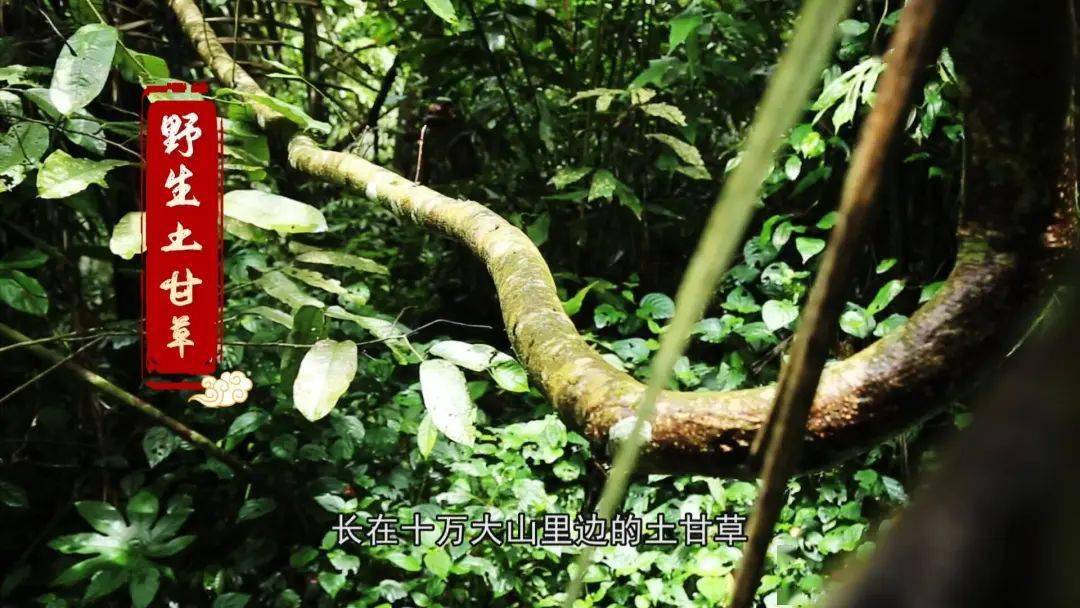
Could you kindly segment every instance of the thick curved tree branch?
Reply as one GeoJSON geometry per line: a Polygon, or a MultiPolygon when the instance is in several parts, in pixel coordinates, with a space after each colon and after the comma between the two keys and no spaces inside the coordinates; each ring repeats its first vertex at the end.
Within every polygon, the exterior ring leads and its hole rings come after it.
{"type": "MultiPolygon", "coordinates": [[[[985,364],[998,360],[1012,344],[1016,329],[1031,310],[1053,260],[1073,243],[1072,211],[1059,194],[1072,182],[1059,184],[1064,113],[1059,64],[1050,57],[1037,57],[1018,74],[1015,69],[1001,71],[1013,80],[995,82],[996,89],[1022,92],[1029,104],[970,94],[965,99],[969,134],[966,201],[958,229],[959,244],[956,264],[941,290],[902,327],[850,358],[826,367],[807,423],[807,436],[800,467],[822,466],[934,411],[985,364]]],[[[257,119],[273,138],[287,139],[290,167],[316,178],[361,192],[399,215],[462,242],[485,264],[495,283],[507,332],[519,358],[565,419],[599,445],[607,444],[612,425],[632,415],[645,386],[629,375],[614,368],[586,343],[563,310],[548,266],[528,236],[482,204],[447,197],[354,155],[323,150],[270,108],[254,104],[257,119]]],[[[648,470],[744,473],[753,436],[766,420],[775,395],[775,386],[726,392],[663,392],[658,402],[643,463],[648,470]]],[[[167,0],[194,46],[219,79],[245,92],[261,92],[259,85],[231,60],[192,0],[167,0]]],[[[976,53],[994,57],[996,48],[989,40],[977,44],[976,53]]],[[[978,72],[981,66],[958,62],[961,72],[978,72]]]]}

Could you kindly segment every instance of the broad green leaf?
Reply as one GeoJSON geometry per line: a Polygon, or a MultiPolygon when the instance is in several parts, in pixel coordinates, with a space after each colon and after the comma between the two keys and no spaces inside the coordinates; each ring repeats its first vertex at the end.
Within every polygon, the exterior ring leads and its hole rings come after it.
{"type": "Polygon", "coordinates": [[[592,171],[592,167],[565,167],[561,169],[547,182],[552,185],[558,190],[564,189],[565,187],[578,181],[592,171]]]}
{"type": "Polygon", "coordinates": [[[425,457],[429,456],[437,441],[438,437],[438,432],[434,425],[430,412],[426,412],[418,426],[417,435],[418,449],[421,455],[425,457]]]}
{"type": "Polygon", "coordinates": [[[651,103],[640,107],[648,115],[664,119],[678,126],[686,126],[686,120],[685,116],[681,110],[675,106],[665,103],[651,103]]]}
{"type": "Polygon", "coordinates": [[[8,482],[0,481],[0,503],[9,507],[16,508],[26,508],[29,504],[26,492],[20,487],[14,484],[8,482]]]}
{"type": "Polygon", "coordinates": [[[905,289],[905,281],[897,279],[890,281],[880,288],[872,301],[867,307],[867,310],[872,316],[883,310],[905,289]]]}
{"type": "Polygon", "coordinates": [[[499,355],[505,355],[493,347],[483,344],[472,344],[464,342],[451,340],[444,340],[430,347],[428,351],[429,354],[449,361],[460,367],[476,372],[486,371],[495,361],[499,355]]]}
{"type": "Polygon", "coordinates": [[[611,350],[624,362],[636,365],[643,362],[648,358],[650,351],[646,342],[644,339],[634,337],[613,342],[610,346],[611,350]]]}
{"type": "Polygon", "coordinates": [[[494,364],[488,368],[488,372],[497,385],[507,391],[518,393],[529,392],[527,373],[518,361],[505,354],[500,353],[496,358],[494,364]]]}
{"type": "Polygon", "coordinates": [[[670,147],[683,161],[692,166],[704,167],[704,162],[699,151],[696,147],[673,136],[666,134],[658,133],[646,134],[646,137],[659,141],[670,147]]]}
{"type": "Polygon", "coordinates": [[[0,300],[15,309],[36,316],[44,316],[48,313],[49,303],[48,296],[42,286],[36,279],[25,274],[18,270],[0,270],[0,300]]]}
{"type": "Polygon", "coordinates": [[[89,104],[103,89],[108,77],[119,35],[114,27],[102,24],[88,24],[78,29],[62,47],[54,68],[52,80],[49,90],[49,98],[51,102],[62,115],[67,116],[89,104]]]}
{"type": "Polygon", "coordinates": [[[428,570],[438,578],[444,580],[448,577],[453,561],[448,553],[441,547],[434,547],[426,553],[423,560],[428,570]]]}
{"type": "Polygon", "coordinates": [[[771,331],[775,331],[782,328],[786,328],[798,318],[799,311],[797,305],[785,300],[769,300],[761,307],[762,318],[767,328],[771,331]]]}
{"type": "Polygon", "coordinates": [[[23,181],[28,173],[35,167],[48,148],[49,140],[49,128],[39,123],[19,122],[6,131],[0,138],[0,193],[9,191],[23,181]]]}
{"type": "Polygon", "coordinates": [[[182,441],[175,433],[161,426],[154,426],[147,430],[142,441],[142,447],[150,468],[152,469],[162,462],[180,446],[182,441]]]}
{"type": "Polygon", "coordinates": [[[71,118],[66,121],[62,130],[64,136],[73,143],[98,156],[103,156],[106,151],[106,142],[104,138],[104,128],[101,123],[95,120],[83,118],[71,118]]]}
{"type": "Polygon", "coordinates": [[[121,534],[128,526],[119,511],[111,505],[100,501],[80,501],[75,503],[76,508],[80,514],[95,530],[107,536],[121,534]]]}
{"type": "MultiPolygon", "coordinates": [[[[323,308],[309,305],[299,306],[294,312],[291,329],[288,335],[288,342],[295,344],[313,344],[317,341],[327,337],[327,327],[326,316],[323,308]]],[[[279,367],[281,377],[279,385],[284,392],[291,392],[301,361],[307,350],[289,348],[283,353],[279,367]]]]}
{"type": "Polygon", "coordinates": [[[310,130],[326,134],[330,132],[330,125],[325,122],[316,120],[307,114],[301,107],[273,96],[261,91],[257,92],[248,92],[229,89],[218,89],[218,95],[230,93],[251,101],[275,111],[305,130],[310,130]]]}
{"type": "Polygon", "coordinates": [[[698,579],[696,586],[698,591],[707,599],[710,604],[719,606],[726,604],[732,592],[733,582],[731,574],[723,576],[708,576],[698,579]]]}
{"type": "Polygon", "coordinates": [[[816,224],[817,229],[827,230],[834,227],[839,216],[838,212],[833,211],[826,213],[816,224]]]}
{"type": "Polygon", "coordinates": [[[319,584],[322,588],[331,598],[335,598],[338,593],[346,586],[347,580],[345,576],[339,573],[321,572],[317,577],[319,584]]]}
{"type": "Polygon", "coordinates": [[[116,54],[115,62],[120,71],[122,77],[132,83],[141,83],[149,81],[169,79],[171,75],[166,61],[158,56],[131,50],[121,46],[116,54]]]}
{"type": "Polygon", "coordinates": [[[83,598],[83,602],[88,605],[99,599],[108,595],[116,590],[128,580],[128,572],[117,567],[109,567],[96,572],[91,578],[90,582],[85,591],[83,598]]]}
{"type": "Polygon", "coordinates": [[[825,249],[826,244],[823,239],[808,237],[796,237],[796,248],[802,259],[803,263],[805,263],[825,249]]]}
{"type": "Polygon", "coordinates": [[[226,233],[242,240],[258,243],[268,242],[270,236],[270,232],[246,222],[241,221],[230,217],[224,217],[223,226],[226,233]]]}
{"type": "Polygon", "coordinates": [[[638,315],[655,320],[660,320],[669,319],[674,315],[675,307],[674,301],[667,295],[660,293],[650,293],[642,297],[639,304],[638,315]]]}
{"type": "Polygon", "coordinates": [[[112,253],[126,260],[132,259],[137,254],[143,253],[145,249],[143,237],[143,230],[144,212],[134,211],[125,214],[117,223],[113,230],[109,243],[109,248],[112,253]]]}
{"type": "Polygon", "coordinates": [[[380,274],[389,274],[388,268],[370,259],[342,252],[317,250],[303,252],[296,257],[296,261],[305,263],[331,265],[352,268],[359,271],[380,274]]]}
{"type": "Polygon", "coordinates": [[[129,582],[129,590],[133,608],[146,608],[150,605],[157,594],[159,588],[160,578],[160,573],[158,569],[151,566],[144,566],[134,570],[131,574],[131,578],[129,582]]]}
{"type": "Polygon", "coordinates": [[[584,99],[602,96],[611,96],[620,95],[625,92],[619,89],[601,88],[594,88],[577,93],[569,102],[572,104],[584,99]]]}
{"type": "Polygon", "coordinates": [[[703,15],[696,13],[684,12],[670,20],[669,45],[668,52],[672,52],[686,40],[690,35],[696,31],[703,21],[703,15]]]}
{"type": "Polygon", "coordinates": [[[105,178],[108,172],[117,167],[129,165],[130,163],[113,159],[95,160],[72,157],[63,150],[55,150],[45,160],[37,175],[38,197],[49,199],[65,198],[82,191],[92,184],[106,187],[105,178]]]}
{"type": "Polygon", "coordinates": [[[295,406],[305,418],[311,421],[319,420],[329,414],[340,398],[346,391],[357,371],[357,345],[351,341],[320,340],[313,345],[301,362],[293,387],[293,397],[295,406]]]}
{"type": "Polygon", "coordinates": [[[357,556],[349,554],[339,549],[336,549],[327,555],[332,566],[340,572],[344,574],[356,573],[360,567],[360,560],[357,556]]]}
{"type": "Polygon", "coordinates": [[[246,501],[240,508],[237,515],[237,522],[247,521],[259,518],[275,510],[276,506],[276,501],[272,498],[265,497],[261,498],[253,498],[246,501]]]}
{"type": "Polygon", "coordinates": [[[9,91],[4,90],[0,90],[0,112],[6,120],[10,120],[14,118],[22,117],[24,114],[22,101],[19,96],[9,91]]]}
{"type": "Polygon", "coordinates": [[[424,0],[428,7],[441,19],[451,25],[457,25],[458,20],[453,3],[449,0],[424,0]]]}
{"type": "Polygon", "coordinates": [[[308,285],[328,292],[337,295],[349,293],[338,280],[329,278],[322,274],[312,270],[289,267],[285,267],[282,272],[308,285]]]}
{"type": "Polygon", "coordinates": [[[693,334],[700,335],[703,342],[712,343],[721,343],[724,339],[741,326],[744,322],[743,318],[728,314],[724,314],[721,318],[708,318],[700,320],[694,327],[693,334]]]}
{"type": "Polygon", "coordinates": [[[907,320],[906,316],[899,314],[892,314],[876,326],[872,334],[878,337],[883,337],[902,326],[907,320]]]}
{"type": "Polygon", "coordinates": [[[786,159],[784,169],[785,175],[789,181],[795,181],[798,177],[802,168],[802,161],[798,156],[792,155],[786,159]]]}
{"type": "Polygon", "coordinates": [[[280,234],[325,232],[328,228],[322,212],[311,206],[286,197],[257,190],[234,190],[224,194],[224,203],[223,214],[228,217],[251,224],[263,229],[276,231],[280,234]]]}
{"type": "Polygon", "coordinates": [[[266,422],[267,418],[266,413],[260,410],[254,409],[243,413],[236,417],[230,425],[226,434],[227,437],[238,438],[243,437],[259,429],[266,422]]]}
{"type": "Polygon", "coordinates": [[[256,314],[266,319],[290,329],[293,329],[293,317],[286,312],[265,306],[256,306],[245,311],[245,314],[256,314]]]}
{"type": "Polygon", "coordinates": [[[439,359],[429,359],[420,363],[420,376],[421,390],[425,407],[430,414],[435,427],[451,440],[466,445],[473,445],[475,432],[474,425],[475,407],[469,395],[466,380],[460,369],[451,362],[439,359]]]}
{"type": "Polygon", "coordinates": [[[319,308],[326,307],[323,302],[305,293],[280,271],[271,271],[260,277],[256,282],[268,295],[295,309],[304,306],[313,306],[319,308]]]}
{"type": "Polygon", "coordinates": [[[153,493],[147,490],[142,490],[130,498],[126,506],[125,510],[129,523],[136,528],[145,529],[149,527],[157,517],[159,510],[159,500],[153,493]]]}
{"type": "Polygon", "coordinates": [[[943,286],[945,281],[938,281],[927,284],[920,290],[919,303],[921,304],[931,300],[943,286]]]}
{"type": "Polygon", "coordinates": [[[647,103],[656,96],[657,92],[650,88],[628,88],[632,105],[641,105],[647,103]]]}
{"type": "Polygon", "coordinates": [[[591,183],[587,200],[592,201],[596,199],[610,199],[614,193],[617,185],[617,181],[613,174],[609,171],[601,168],[594,173],[591,183]]]}
{"type": "Polygon", "coordinates": [[[760,306],[756,303],[751,293],[744,288],[740,286],[728,293],[726,300],[722,305],[725,309],[735,312],[745,314],[756,312],[760,310],[760,306]]]}
{"type": "Polygon", "coordinates": [[[693,179],[704,181],[707,181],[711,179],[711,173],[703,166],[677,166],[674,170],[693,179]]]}
{"type": "Polygon", "coordinates": [[[840,327],[846,333],[859,338],[864,338],[870,335],[876,326],[876,322],[871,314],[865,309],[849,303],[848,310],[843,313],[840,318],[840,327]]]}
{"type": "Polygon", "coordinates": [[[598,283],[593,281],[578,291],[573,297],[566,301],[562,302],[564,311],[567,315],[572,316],[580,311],[586,296],[591,289],[595,287],[598,283]]]}
{"type": "Polygon", "coordinates": [[[883,274],[895,266],[898,261],[897,258],[887,258],[878,263],[875,269],[876,274],[883,274]]]}

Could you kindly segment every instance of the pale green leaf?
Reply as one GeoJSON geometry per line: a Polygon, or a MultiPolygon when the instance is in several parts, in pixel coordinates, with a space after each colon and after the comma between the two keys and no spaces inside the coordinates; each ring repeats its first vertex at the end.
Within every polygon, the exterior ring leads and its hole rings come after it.
{"type": "Polygon", "coordinates": [[[325,232],[328,228],[322,212],[311,206],[286,197],[257,190],[234,190],[224,194],[224,207],[223,212],[225,216],[282,234],[295,233],[312,233],[325,232]]]}
{"type": "Polygon", "coordinates": [[[280,271],[272,271],[265,274],[256,281],[257,285],[272,297],[295,309],[307,305],[323,308],[325,304],[321,301],[305,293],[294,283],[280,271]]]}
{"type": "Polygon", "coordinates": [[[826,244],[823,239],[808,237],[797,237],[795,242],[797,251],[798,251],[804,263],[811,259],[825,249],[826,244]]]}
{"type": "Polygon", "coordinates": [[[484,344],[474,344],[452,340],[444,340],[430,347],[428,351],[429,354],[449,361],[460,367],[477,372],[482,372],[488,369],[495,361],[497,356],[504,354],[492,347],[484,344]]]}
{"type": "Polygon", "coordinates": [[[293,398],[296,409],[306,418],[311,421],[319,420],[329,414],[340,398],[346,391],[357,370],[357,345],[351,341],[320,340],[313,345],[304,356],[293,385],[293,398]]]}
{"type": "Polygon", "coordinates": [[[430,412],[424,414],[424,416],[418,426],[417,435],[418,449],[421,455],[426,458],[434,448],[438,438],[438,432],[435,427],[430,412]]]}
{"type": "Polygon", "coordinates": [[[868,312],[873,315],[885,309],[905,288],[905,281],[897,279],[890,281],[880,288],[873,300],[867,307],[868,312]]]}
{"type": "Polygon", "coordinates": [[[41,198],[52,199],[64,198],[82,191],[92,184],[104,187],[106,174],[114,168],[131,164],[123,161],[109,159],[103,160],[93,160],[73,157],[62,150],[55,150],[46,159],[37,176],[38,193],[41,198]]]}
{"type": "Polygon", "coordinates": [[[420,376],[421,390],[425,407],[430,414],[435,427],[452,441],[467,445],[473,445],[475,432],[474,425],[475,407],[469,395],[466,379],[458,367],[448,361],[437,359],[430,359],[420,363],[420,376]]]}
{"type": "Polygon", "coordinates": [[[23,181],[28,173],[35,167],[48,148],[49,140],[49,128],[38,123],[18,122],[0,136],[0,193],[9,191],[23,181]]]}
{"type": "Polygon", "coordinates": [[[681,110],[673,105],[665,103],[649,103],[640,107],[648,115],[661,118],[679,126],[686,126],[686,120],[685,116],[681,110]]]}
{"type": "Polygon", "coordinates": [[[118,38],[117,29],[103,24],[88,24],[78,29],[62,47],[54,68],[52,80],[49,90],[49,98],[54,107],[63,115],[67,116],[89,104],[102,90],[108,78],[118,38]]]}
{"type": "Polygon", "coordinates": [[[117,223],[113,230],[109,243],[109,248],[112,253],[126,260],[132,259],[132,257],[145,251],[143,236],[143,230],[144,212],[138,211],[125,213],[117,223]]]}
{"type": "Polygon", "coordinates": [[[456,25],[458,20],[454,6],[450,0],[424,0],[428,7],[441,19],[451,25],[456,25]]]}
{"type": "Polygon", "coordinates": [[[593,169],[590,167],[564,167],[557,172],[549,181],[548,183],[554,186],[556,189],[561,190],[567,186],[578,181],[587,175],[593,169]]]}
{"type": "Polygon", "coordinates": [[[611,172],[600,168],[593,176],[590,187],[588,196],[588,200],[592,201],[596,199],[610,199],[614,193],[617,185],[617,180],[611,172]]]}
{"type": "Polygon", "coordinates": [[[321,264],[352,268],[359,271],[380,274],[388,274],[388,268],[370,259],[342,252],[318,250],[311,250],[303,253],[296,257],[296,261],[311,264],[321,264]]]}
{"type": "Polygon", "coordinates": [[[791,323],[797,319],[799,311],[797,306],[785,300],[769,300],[763,305],[761,310],[762,318],[767,328],[771,331],[789,327],[791,323]]]}
{"type": "Polygon", "coordinates": [[[330,278],[316,271],[305,269],[287,267],[282,270],[282,272],[308,285],[328,292],[337,295],[349,293],[338,280],[330,278]]]}
{"type": "Polygon", "coordinates": [[[667,134],[657,133],[653,133],[645,136],[661,142],[670,147],[683,161],[692,166],[703,166],[704,162],[699,151],[696,147],[673,136],[667,134]]]}

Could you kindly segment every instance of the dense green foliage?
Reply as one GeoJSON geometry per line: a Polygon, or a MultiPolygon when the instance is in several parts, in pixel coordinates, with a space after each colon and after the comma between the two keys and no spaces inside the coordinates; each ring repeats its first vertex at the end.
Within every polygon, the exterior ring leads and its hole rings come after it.
{"type": "MultiPolygon", "coordinates": [[[[348,193],[298,179],[276,161],[247,104],[268,104],[335,146],[415,174],[420,133],[425,124],[422,179],[442,192],[480,200],[524,229],[549,260],[572,319],[609,362],[642,378],[674,305],[670,296],[721,179],[732,168],[760,92],[791,27],[794,3],[709,0],[688,3],[403,1],[333,0],[311,17],[304,5],[219,2],[203,3],[219,33],[251,44],[225,44],[263,80],[272,98],[213,88],[226,122],[226,341],[222,369],[245,369],[256,386],[246,404],[224,409],[201,408],[168,394],[141,394],[266,473],[272,483],[249,483],[164,428],[101,402],[86,386],[48,376],[0,401],[0,551],[7,566],[0,597],[20,605],[104,605],[323,606],[557,606],[578,548],[480,545],[440,548],[427,535],[420,546],[337,546],[337,515],[425,517],[444,511],[500,519],[594,508],[607,460],[560,420],[508,351],[490,281],[467,252],[348,193]],[[305,54],[305,20],[313,17],[320,40],[314,60],[305,54]]],[[[71,353],[116,383],[139,393],[138,323],[138,84],[169,78],[208,79],[174,23],[139,16],[170,14],[137,2],[80,0],[62,10],[5,7],[5,24],[19,24],[0,40],[0,303],[0,320],[34,337],[67,336],[46,346],[71,353]]],[[[727,275],[673,382],[684,390],[743,388],[773,381],[830,229],[840,178],[883,65],[880,54],[898,15],[883,2],[869,2],[841,26],[841,44],[801,122],[786,138],[738,264],[727,275]]],[[[937,286],[948,266],[962,131],[954,104],[956,81],[946,53],[913,112],[884,213],[845,314],[836,356],[846,355],[898,326],[937,286]]],[[[880,518],[905,501],[908,475],[932,450],[909,456],[910,433],[832,470],[800,477],[792,483],[760,594],[762,605],[808,605],[821,594],[826,574],[847,556],[868,550],[880,518]]],[[[581,606],[715,605],[727,598],[739,547],[705,546],[599,548],[581,606]]],[[[625,511],[677,521],[685,513],[749,512],[756,487],[743,480],[653,475],[631,485],[625,511]]],[[[6,350],[2,386],[15,388],[46,365],[6,350]]]]}

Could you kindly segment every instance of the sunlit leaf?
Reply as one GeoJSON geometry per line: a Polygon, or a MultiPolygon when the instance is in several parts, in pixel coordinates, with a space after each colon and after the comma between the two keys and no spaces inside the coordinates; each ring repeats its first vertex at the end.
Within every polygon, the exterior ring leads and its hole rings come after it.
{"type": "Polygon", "coordinates": [[[473,445],[475,433],[474,425],[475,407],[469,395],[466,380],[459,368],[449,361],[438,359],[430,359],[420,363],[420,381],[424,404],[432,419],[434,426],[452,441],[467,445],[473,445]]]}
{"type": "Polygon", "coordinates": [[[143,235],[144,212],[138,211],[125,213],[117,223],[113,230],[109,243],[109,248],[112,253],[126,260],[131,259],[137,254],[143,253],[145,249],[143,235]]]}
{"type": "Polygon", "coordinates": [[[95,160],[72,157],[63,150],[55,150],[45,160],[37,175],[38,194],[41,198],[52,199],[64,198],[82,191],[93,183],[103,187],[106,185],[105,178],[108,172],[114,168],[131,164],[123,161],[109,159],[95,160]]]}
{"type": "Polygon", "coordinates": [[[52,80],[49,90],[49,99],[60,114],[67,116],[89,104],[103,89],[108,77],[118,39],[117,30],[110,26],[96,23],[81,26],[67,41],[62,47],[54,68],[52,80]]]}
{"type": "Polygon", "coordinates": [[[223,212],[225,216],[282,234],[293,233],[310,233],[325,232],[327,228],[326,221],[321,211],[311,206],[286,197],[257,190],[234,190],[224,194],[224,207],[223,212]]]}
{"type": "Polygon", "coordinates": [[[311,347],[301,362],[293,387],[293,398],[296,409],[306,418],[311,421],[319,420],[329,414],[340,398],[346,391],[357,371],[357,347],[354,342],[348,341],[320,340],[311,347]]]}

